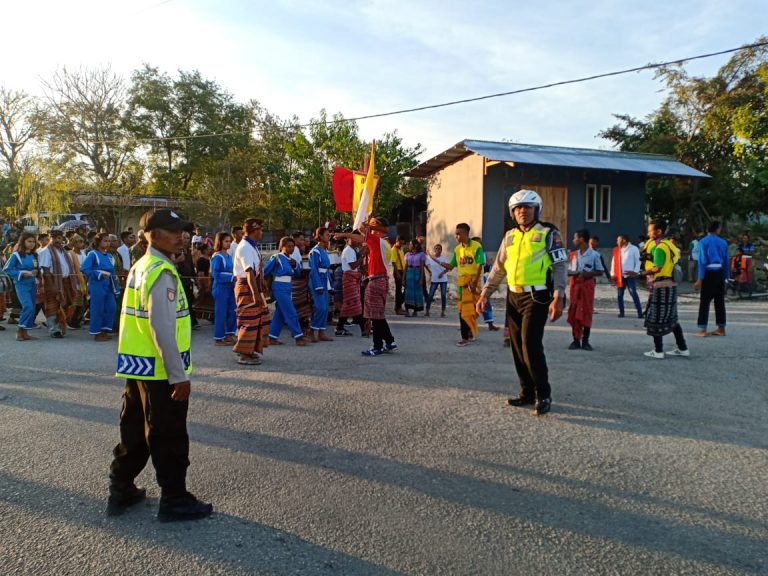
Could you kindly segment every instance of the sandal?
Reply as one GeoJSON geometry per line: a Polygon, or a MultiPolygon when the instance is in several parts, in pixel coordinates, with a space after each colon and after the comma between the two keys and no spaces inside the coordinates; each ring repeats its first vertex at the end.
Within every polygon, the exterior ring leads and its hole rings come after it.
{"type": "Polygon", "coordinates": [[[238,364],[243,365],[259,365],[261,364],[261,360],[257,358],[253,358],[246,360],[238,359],[238,364]]]}
{"type": "Polygon", "coordinates": [[[352,333],[345,329],[341,330],[342,331],[337,330],[334,332],[335,336],[352,336],[352,333]]]}

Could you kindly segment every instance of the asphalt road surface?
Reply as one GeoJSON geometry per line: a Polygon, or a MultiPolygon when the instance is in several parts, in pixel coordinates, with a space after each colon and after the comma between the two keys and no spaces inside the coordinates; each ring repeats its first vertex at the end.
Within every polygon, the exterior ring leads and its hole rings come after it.
{"type": "Polygon", "coordinates": [[[374,359],[359,356],[368,343],[357,335],[301,349],[291,345],[268,348],[262,367],[240,368],[228,348],[213,348],[209,325],[194,333],[193,360],[195,368],[189,422],[192,443],[188,487],[216,507],[212,518],[191,523],[161,524],[155,518],[159,494],[151,464],[136,482],[148,488],[148,500],[118,519],[104,517],[108,467],[116,440],[122,382],[113,377],[116,344],[92,342],[83,330],[53,341],[39,329],[37,342],[15,343],[11,329],[0,334],[0,575],[15,574],[351,574],[656,574],[661,575],[768,574],[768,304],[752,302],[731,303],[726,338],[694,338],[696,301],[681,302],[681,318],[693,356],[651,360],[641,354],[652,347],[637,318],[619,319],[609,305],[597,309],[592,336],[593,352],[566,350],[571,334],[564,319],[549,327],[545,338],[553,388],[553,413],[539,419],[502,401],[518,391],[509,350],[502,347],[502,334],[481,329],[479,342],[459,350],[456,311],[447,318],[390,318],[400,351],[374,359]]]}

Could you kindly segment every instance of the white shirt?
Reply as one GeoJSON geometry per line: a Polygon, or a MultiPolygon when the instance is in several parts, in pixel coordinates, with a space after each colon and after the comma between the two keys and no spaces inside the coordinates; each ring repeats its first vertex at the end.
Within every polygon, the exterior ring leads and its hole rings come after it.
{"type": "MultiPolygon", "coordinates": [[[[52,255],[48,246],[38,252],[38,263],[41,268],[47,268],[53,273],[52,255]]],[[[69,264],[61,249],[57,255],[60,263],[61,275],[64,278],[68,277],[70,273],[69,264]]]]}
{"type": "Polygon", "coordinates": [[[699,241],[698,239],[694,239],[691,243],[690,248],[691,246],[691,256],[690,256],[693,261],[698,261],[699,257],[699,241]]]}
{"type": "Polygon", "coordinates": [[[245,239],[239,243],[234,256],[233,271],[234,275],[239,278],[245,278],[247,269],[252,269],[257,276],[261,262],[261,255],[258,249],[253,246],[245,239]]]}
{"type": "Polygon", "coordinates": [[[239,243],[235,241],[233,239],[227,253],[234,259],[235,254],[239,243]]]}
{"type": "Polygon", "coordinates": [[[448,281],[447,272],[439,263],[448,263],[448,260],[446,256],[441,254],[441,256],[437,258],[427,255],[426,262],[427,268],[429,269],[432,283],[445,283],[448,281]],[[441,276],[439,275],[444,272],[446,273],[441,276]]]}
{"type": "Polygon", "coordinates": [[[191,242],[194,247],[194,244],[202,242],[202,236],[198,235],[193,235],[191,241],[191,242]]]}
{"type": "Polygon", "coordinates": [[[117,251],[120,256],[122,260],[122,265],[124,270],[126,271],[130,270],[131,264],[130,249],[127,245],[123,243],[117,249],[117,251]]]}
{"type": "Polygon", "coordinates": [[[351,271],[354,269],[349,265],[357,261],[357,254],[355,250],[352,246],[346,245],[341,254],[341,263],[342,271],[351,271]]]}
{"type": "MultiPolygon", "coordinates": [[[[640,253],[638,248],[630,243],[621,249],[621,266],[622,274],[625,278],[628,272],[640,273],[640,253]]],[[[612,258],[611,271],[613,271],[615,263],[612,258]]]]}

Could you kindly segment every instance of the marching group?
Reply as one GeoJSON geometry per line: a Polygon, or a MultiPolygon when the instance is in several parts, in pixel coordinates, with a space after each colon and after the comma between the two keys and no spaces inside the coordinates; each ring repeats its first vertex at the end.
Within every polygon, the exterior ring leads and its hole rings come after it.
{"type": "MultiPolygon", "coordinates": [[[[252,217],[230,231],[203,235],[169,209],[145,213],[138,236],[128,229],[118,238],[105,232],[52,231],[47,239],[21,233],[13,252],[4,256],[4,296],[13,284],[17,298],[17,341],[28,341],[40,310],[52,338],[60,338],[83,321],[86,303],[90,313],[90,334],[99,342],[111,340],[119,310],[117,376],[125,378],[119,442],[113,452],[107,515],[119,515],[145,498],[146,491],[133,483],[151,456],[162,492],[158,514],[160,521],[189,520],[209,516],[214,508],[186,491],[189,446],[186,418],[191,386],[191,332],[201,316],[214,320],[213,346],[231,346],[242,366],[259,365],[266,346],[282,345],[281,332],[286,326],[297,347],[334,340],[325,333],[336,310],[335,337],[352,336],[347,327],[357,324],[363,337],[372,336],[372,345],[361,353],[367,357],[384,355],[398,349],[385,315],[391,269],[395,286],[395,313],[405,316],[429,315],[438,289],[441,297],[441,316],[446,316],[447,274],[455,269],[460,338],[456,346],[465,347],[477,339],[479,316],[495,331],[489,299],[506,278],[505,339],[511,348],[520,387],[519,395],[507,399],[508,406],[533,406],[533,415],[544,415],[551,410],[551,391],[543,342],[545,324],[562,317],[569,283],[570,304],[567,317],[574,337],[569,348],[589,351],[596,278],[605,273],[618,289],[619,316],[624,316],[623,292],[627,289],[655,347],[646,356],[664,359],[663,336],[673,334],[677,345],[668,355],[690,356],[676,310],[680,252],[658,221],[648,224],[648,238],[639,249],[621,234],[608,271],[588,230],[578,230],[573,237],[574,250],[569,253],[556,226],[540,220],[542,199],[534,190],[520,190],[511,196],[508,206],[515,225],[505,233],[491,267],[479,238],[472,238],[467,223],[456,224],[453,258],[444,257],[440,244],[425,252],[422,238],[411,241],[406,252],[399,236],[391,247],[387,240],[389,225],[384,218],[372,217],[355,231],[332,232],[326,226],[315,229],[313,247],[301,231],[282,238],[276,254],[266,259],[260,250],[264,222],[252,217]],[[642,308],[635,283],[645,277],[649,290],[648,304],[642,308]]],[[[725,335],[724,285],[729,273],[727,244],[718,236],[720,224],[714,221],[697,248],[699,285],[702,293],[698,335],[725,335]],[[706,332],[709,301],[715,300],[717,330],[706,332]]],[[[0,318],[6,313],[3,297],[0,318]]]]}

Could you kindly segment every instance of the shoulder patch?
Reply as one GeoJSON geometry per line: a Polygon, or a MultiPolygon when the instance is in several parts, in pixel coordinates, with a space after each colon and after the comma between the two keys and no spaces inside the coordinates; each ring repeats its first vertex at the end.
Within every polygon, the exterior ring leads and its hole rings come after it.
{"type": "Polygon", "coordinates": [[[176,298],[176,290],[169,288],[167,290],[167,297],[170,302],[175,302],[176,298]]]}

